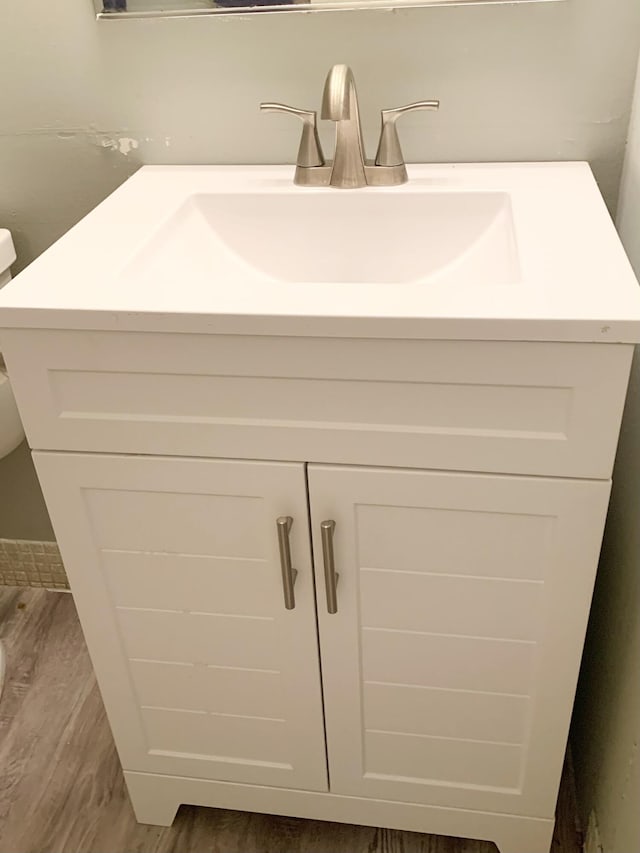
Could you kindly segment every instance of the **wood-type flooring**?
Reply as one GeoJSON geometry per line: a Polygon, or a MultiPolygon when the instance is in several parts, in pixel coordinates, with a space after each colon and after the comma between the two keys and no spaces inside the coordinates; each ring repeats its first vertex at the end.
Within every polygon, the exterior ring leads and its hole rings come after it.
{"type": "MultiPolygon", "coordinates": [[[[171,829],[137,825],[127,797],[121,770],[71,596],[43,590],[2,588],[0,592],[0,635],[6,647],[8,660],[5,688],[0,703],[0,853],[496,853],[494,844],[398,831],[240,812],[182,806],[171,829]]],[[[565,770],[552,853],[580,853],[570,773],[565,770]]]]}

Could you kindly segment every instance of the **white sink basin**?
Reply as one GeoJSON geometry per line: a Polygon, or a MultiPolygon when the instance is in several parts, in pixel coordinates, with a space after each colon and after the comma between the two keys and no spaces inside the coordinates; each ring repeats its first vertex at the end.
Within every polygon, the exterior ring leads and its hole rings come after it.
{"type": "Polygon", "coordinates": [[[360,337],[631,342],[640,340],[640,291],[587,163],[523,164],[410,165],[407,185],[346,191],[293,186],[291,166],[160,166],[143,168],[0,292],[0,325],[33,327],[339,337],[360,337]]]}
{"type": "Polygon", "coordinates": [[[298,189],[293,192],[230,194],[199,194],[191,196],[172,214],[123,273],[134,278],[178,278],[186,273],[200,277],[208,287],[223,279],[243,279],[306,283],[330,282],[385,283],[429,282],[444,278],[451,284],[472,279],[476,285],[516,282],[519,276],[509,197],[505,192],[418,192],[401,194],[357,192],[307,192],[298,189]]]}

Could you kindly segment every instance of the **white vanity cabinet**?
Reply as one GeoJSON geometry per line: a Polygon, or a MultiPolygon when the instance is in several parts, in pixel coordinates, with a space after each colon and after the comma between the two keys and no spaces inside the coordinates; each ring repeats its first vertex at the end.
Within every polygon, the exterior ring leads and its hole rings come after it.
{"type": "Polygon", "coordinates": [[[334,192],[293,186],[288,166],[145,166],[0,293],[0,343],[74,594],[137,817],[143,823],[170,824],[181,803],[297,816],[496,841],[501,853],[547,853],[552,839],[554,812],[634,345],[640,341],[640,292],[592,175],[586,163],[412,165],[405,186],[334,192]],[[282,584],[295,577],[292,603],[282,584]]]}
{"type": "Polygon", "coordinates": [[[495,840],[503,853],[542,853],[550,844],[555,804],[610,487],[610,476],[632,353],[627,345],[333,339],[32,330],[7,331],[3,345],[138,819],[169,825],[180,803],[247,809],[495,840]],[[285,607],[278,519],[292,518],[288,539],[295,578],[293,609],[285,607]],[[326,572],[329,545],[335,560],[337,613],[329,613],[326,572]]]}

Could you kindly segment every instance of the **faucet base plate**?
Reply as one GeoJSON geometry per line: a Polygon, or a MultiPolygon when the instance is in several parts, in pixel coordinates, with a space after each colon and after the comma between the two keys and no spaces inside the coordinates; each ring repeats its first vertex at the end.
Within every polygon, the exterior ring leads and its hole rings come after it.
{"type": "MultiPolygon", "coordinates": [[[[408,181],[407,171],[404,164],[392,166],[378,166],[371,161],[366,163],[364,169],[367,186],[398,186],[408,181]]],[[[296,166],[294,181],[295,185],[315,187],[324,187],[335,186],[330,183],[333,166],[332,161],[327,161],[324,166],[306,167],[296,166]]]]}

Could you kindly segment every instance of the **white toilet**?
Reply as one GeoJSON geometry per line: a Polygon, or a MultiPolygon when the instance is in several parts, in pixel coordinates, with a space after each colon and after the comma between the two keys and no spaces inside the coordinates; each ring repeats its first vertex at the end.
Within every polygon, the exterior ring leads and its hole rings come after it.
{"type": "MultiPolygon", "coordinates": [[[[0,459],[12,452],[24,440],[24,433],[9,381],[5,372],[0,365],[0,459]]],[[[5,229],[0,229],[0,288],[7,284],[11,277],[10,267],[16,258],[15,250],[10,233],[5,229]]]]}
{"type": "MultiPolygon", "coordinates": [[[[0,460],[17,448],[24,438],[24,433],[8,377],[5,371],[0,366],[0,460]]],[[[0,287],[6,285],[11,278],[10,267],[16,258],[15,250],[10,233],[4,229],[0,229],[0,287]]],[[[1,696],[4,678],[5,662],[5,651],[0,641],[0,694],[1,696]]]]}

